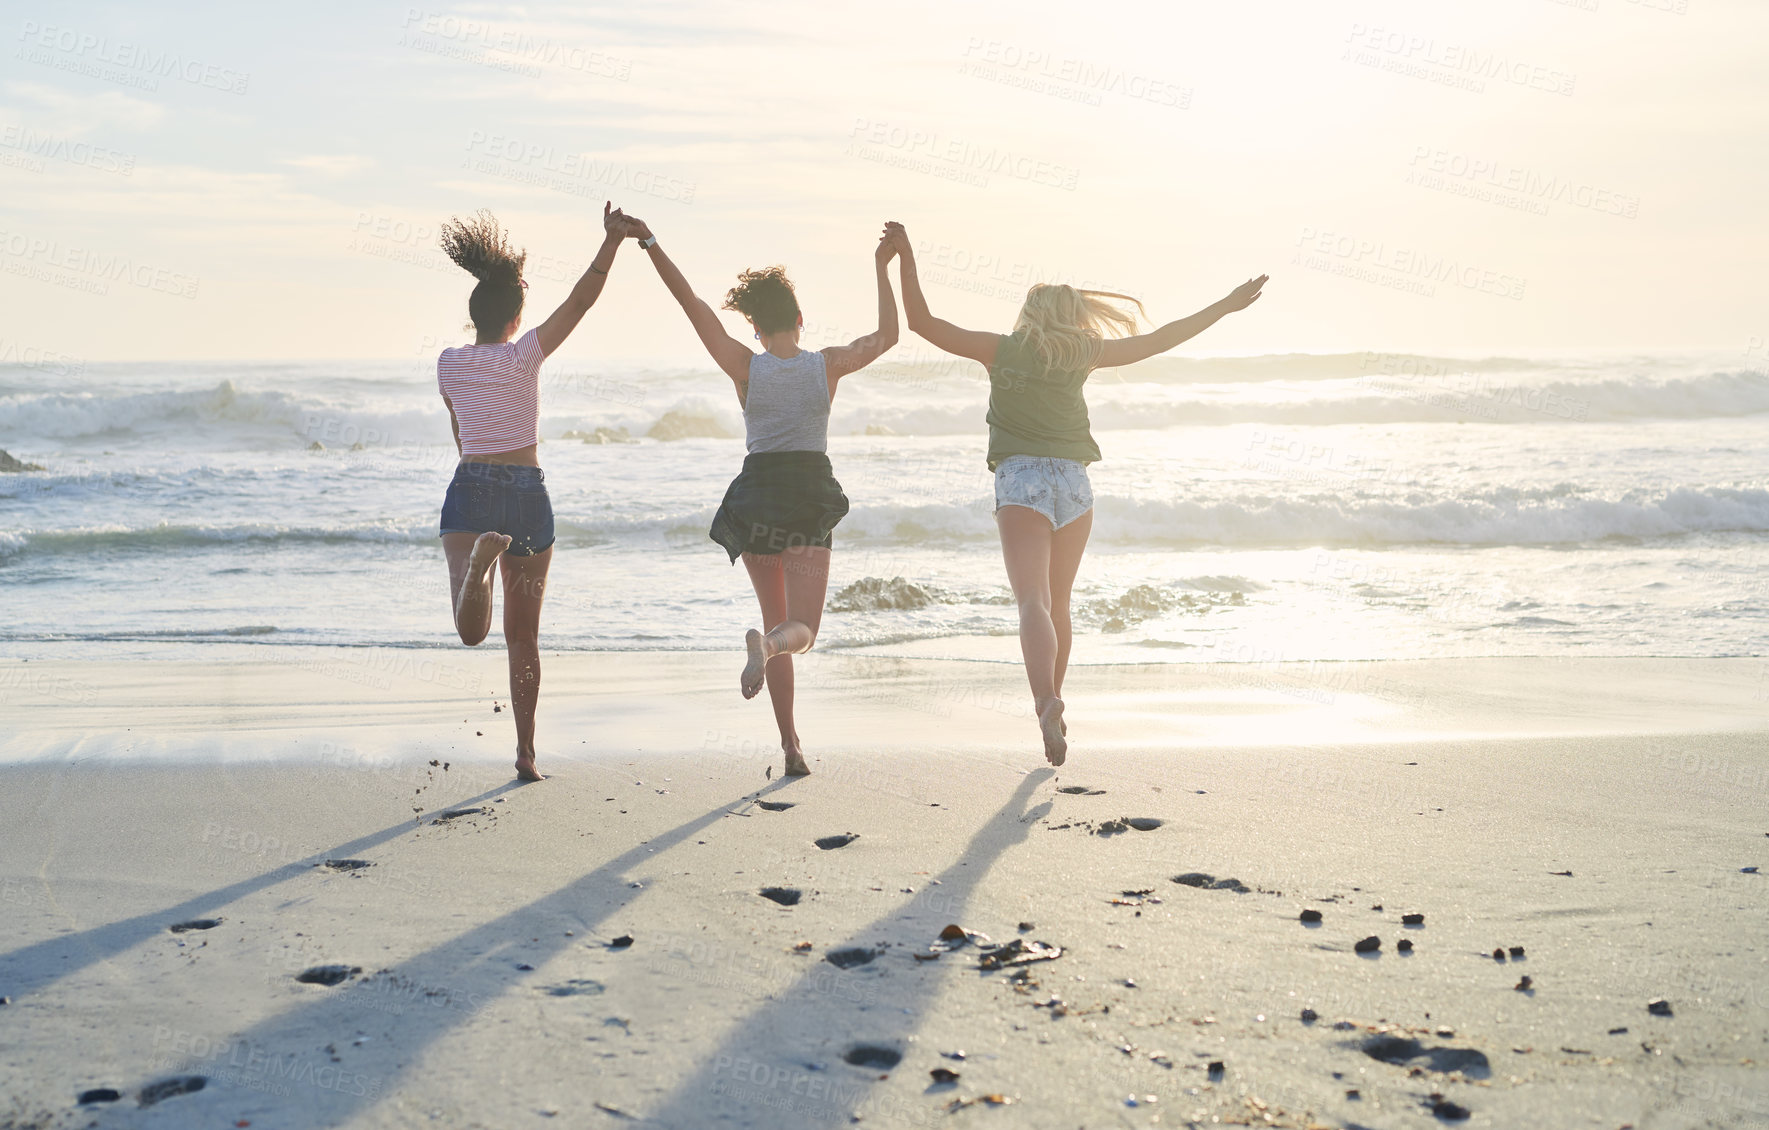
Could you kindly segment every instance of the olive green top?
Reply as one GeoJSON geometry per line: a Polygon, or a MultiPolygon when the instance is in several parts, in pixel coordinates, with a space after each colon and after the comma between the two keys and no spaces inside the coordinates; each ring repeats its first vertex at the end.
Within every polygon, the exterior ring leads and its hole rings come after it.
{"type": "Polygon", "coordinates": [[[1022,333],[1000,337],[991,374],[991,392],[987,417],[990,433],[987,461],[991,471],[1007,456],[1020,455],[1068,459],[1088,464],[1100,460],[1102,455],[1090,432],[1088,410],[1082,391],[1089,371],[1061,372],[1050,369],[1027,343],[1022,333]]]}

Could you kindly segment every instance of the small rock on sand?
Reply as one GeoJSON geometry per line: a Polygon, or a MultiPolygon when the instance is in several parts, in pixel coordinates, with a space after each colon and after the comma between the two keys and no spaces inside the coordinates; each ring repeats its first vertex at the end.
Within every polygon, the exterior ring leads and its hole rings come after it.
{"type": "Polygon", "coordinates": [[[1410,939],[1402,938],[1396,944],[1396,948],[1398,952],[1405,953],[1411,953],[1414,947],[1413,943],[1410,939]]]}
{"type": "Polygon", "coordinates": [[[1359,954],[1379,951],[1381,947],[1381,939],[1376,936],[1369,936],[1355,943],[1353,950],[1359,954]]]}
{"type": "Polygon", "coordinates": [[[1420,913],[1403,914],[1401,921],[1403,925],[1424,925],[1424,915],[1420,913]]]}
{"type": "Polygon", "coordinates": [[[1662,998],[1656,998],[1646,1004],[1648,1012],[1653,1015],[1669,1017],[1673,1015],[1673,1011],[1669,1002],[1662,998]]]}
{"type": "Polygon", "coordinates": [[[1305,909],[1300,912],[1299,921],[1303,923],[1320,923],[1322,920],[1322,912],[1316,909],[1305,909]]]}

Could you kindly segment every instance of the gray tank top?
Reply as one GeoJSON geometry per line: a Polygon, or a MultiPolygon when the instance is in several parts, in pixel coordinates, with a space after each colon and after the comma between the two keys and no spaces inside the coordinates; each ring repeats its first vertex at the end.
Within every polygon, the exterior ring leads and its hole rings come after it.
{"type": "Polygon", "coordinates": [[[818,351],[802,350],[790,359],[782,359],[766,351],[751,357],[744,409],[748,453],[765,453],[793,451],[826,452],[830,402],[824,356],[818,351]]]}

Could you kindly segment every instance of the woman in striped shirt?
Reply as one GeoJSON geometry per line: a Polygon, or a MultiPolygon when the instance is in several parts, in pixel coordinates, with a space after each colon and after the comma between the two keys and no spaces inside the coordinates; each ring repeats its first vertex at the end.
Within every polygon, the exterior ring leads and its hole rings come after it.
{"type": "Polygon", "coordinates": [[[563,343],[598,298],[626,229],[625,216],[605,203],[603,245],[564,303],[543,323],[512,342],[519,329],[527,285],[521,274],[527,253],[513,250],[492,214],[482,210],[466,221],[452,220],[442,228],[441,245],[452,260],[479,280],[468,301],[476,338],[474,345],[443,350],[438,362],[438,385],[450,413],[460,459],[442,507],[440,534],[448,566],[455,625],[463,644],[478,645],[489,632],[493,601],[491,568],[500,562],[505,602],[503,623],[517,736],[516,771],[522,780],[538,781],[534,729],[540,677],[538,627],[554,534],[553,513],[538,460],[538,375],[541,362],[563,343]]]}

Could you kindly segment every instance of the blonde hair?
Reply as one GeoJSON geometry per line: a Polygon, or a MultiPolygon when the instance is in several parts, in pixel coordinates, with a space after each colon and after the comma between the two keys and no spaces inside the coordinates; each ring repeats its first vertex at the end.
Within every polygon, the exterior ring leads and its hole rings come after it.
{"type": "Polygon", "coordinates": [[[1137,315],[1143,313],[1142,303],[1133,297],[1112,292],[1081,289],[1065,284],[1036,284],[1029,289],[1013,330],[1024,335],[1026,342],[1050,369],[1065,372],[1091,369],[1096,363],[1104,335],[1123,336],[1137,329],[1137,315]],[[1135,313],[1116,304],[1121,302],[1135,306],[1135,313]]]}

